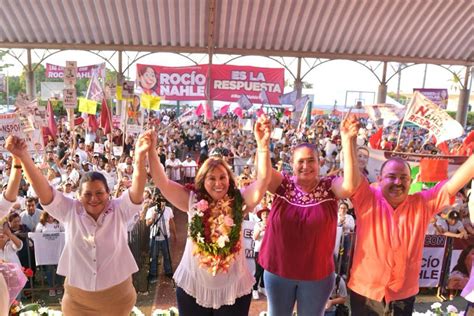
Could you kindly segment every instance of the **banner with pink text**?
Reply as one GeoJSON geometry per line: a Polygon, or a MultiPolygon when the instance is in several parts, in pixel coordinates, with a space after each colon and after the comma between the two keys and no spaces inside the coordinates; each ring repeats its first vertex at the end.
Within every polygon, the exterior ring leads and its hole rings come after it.
{"type": "Polygon", "coordinates": [[[280,104],[279,97],[283,92],[284,88],[284,68],[266,68],[246,66],[226,65],[213,65],[211,69],[211,80],[210,95],[212,100],[229,101],[235,102],[244,94],[248,97],[253,104],[258,103],[262,103],[260,96],[261,91],[265,90],[270,104],[280,104]]]}
{"type": "Polygon", "coordinates": [[[223,65],[211,65],[211,70],[209,71],[209,65],[200,65],[185,67],[167,67],[155,65],[151,65],[137,64],[137,92],[161,96],[165,97],[166,100],[206,100],[208,97],[206,91],[209,73],[210,73],[210,99],[215,100],[236,102],[244,94],[254,103],[261,103],[260,96],[262,90],[265,90],[268,100],[272,104],[280,104],[278,97],[282,94],[284,86],[284,68],[265,68],[245,66],[223,65]]]}
{"type": "MultiPolygon", "coordinates": [[[[105,80],[105,63],[100,64],[77,67],[77,73],[76,75],[77,79],[91,78],[94,72],[98,70],[98,76],[105,80]]],[[[45,76],[49,79],[56,79],[64,77],[64,71],[65,67],[57,65],[46,63],[46,71],[45,76]]]]}

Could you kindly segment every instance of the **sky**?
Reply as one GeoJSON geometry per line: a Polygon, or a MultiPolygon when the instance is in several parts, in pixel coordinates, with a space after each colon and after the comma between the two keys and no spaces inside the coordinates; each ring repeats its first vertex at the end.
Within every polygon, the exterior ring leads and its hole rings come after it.
{"type": "MultiPolygon", "coordinates": [[[[368,70],[356,62],[344,60],[333,60],[319,65],[305,76],[302,81],[312,83],[313,89],[304,90],[303,94],[314,94],[315,104],[330,106],[336,104],[341,107],[345,105],[351,106],[358,100],[362,99],[365,104],[374,104],[377,100],[377,91],[379,83],[376,77],[368,70]],[[348,91],[364,91],[367,93],[352,92],[348,91]]],[[[81,51],[64,51],[53,55],[44,60],[42,64],[50,63],[63,66],[67,60],[76,60],[79,67],[101,63],[103,59],[89,52],[81,51]]],[[[452,88],[452,74],[446,70],[436,65],[428,65],[425,88],[447,88],[449,94],[458,94],[452,88]]],[[[400,86],[400,93],[411,93],[414,88],[422,88],[425,64],[410,66],[402,72],[400,86]]],[[[137,63],[168,66],[185,66],[192,65],[191,61],[177,54],[167,53],[156,53],[141,58],[137,63]]],[[[269,58],[254,56],[245,56],[233,60],[229,64],[275,68],[282,66],[269,58]]],[[[19,75],[22,70],[20,63],[12,57],[5,55],[3,62],[15,65],[3,71],[9,75],[19,75]]],[[[290,70],[296,76],[297,59],[288,57],[283,60],[290,70]]],[[[207,55],[201,54],[193,54],[188,56],[199,64],[208,64],[207,55]]],[[[224,63],[237,56],[223,55],[215,55],[212,63],[219,64],[224,63]]],[[[123,55],[123,68],[133,61],[137,53],[133,51],[123,55]]],[[[388,83],[388,91],[396,92],[398,88],[398,75],[395,75],[388,83]]],[[[109,58],[113,65],[118,69],[118,57],[111,52],[103,51],[102,55],[109,58]]],[[[312,59],[305,59],[302,63],[302,76],[306,73],[316,60],[312,59]]],[[[383,65],[379,62],[371,62],[366,65],[376,68],[376,74],[381,78],[383,65]]],[[[131,80],[135,80],[136,68],[134,63],[124,72],[131,80]]],[[[398,67],[398,63],[389,63],[387,74],[387,79],[395,73],[394,67],[398,67]]],[[[466,69],[461,66],[453,66],[453,70],[460,71],[463,77],[466,69]]],[[[285,78],[293,81],[290,73],[285,70],[285,78]]],[[[448,109],[456,110],[457,104],[448,104],[448,109]]],[[[33,63],[41,59],[33,53],[33,63]]],[[[26,52],[22,57],[22,62],[26,63],[26,52]]],[[[284,92],[288,92],[293,89],[287,86],[284,92]]],[[[112,69],[111,64],[106,64],[107,69],[112,69]]],[[[37,50],[37,54],[43,54],[43,50],[37,50]]],[[[16,53],[23,50],[15,50],[16,53]]]]}

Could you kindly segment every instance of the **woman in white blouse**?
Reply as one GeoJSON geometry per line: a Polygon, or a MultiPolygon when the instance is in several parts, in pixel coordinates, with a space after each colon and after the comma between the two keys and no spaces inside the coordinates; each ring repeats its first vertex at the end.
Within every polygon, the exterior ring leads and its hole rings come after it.
{"type": "MultiPolygon", "coordinates": [[[[156,185],[167,200],[180,210],[188,213],[189,231],[183,256],[174,276],[177,286],[177,302],[180,316],[213,315],[237,316],[248,315],[251,299],[251,290],[255,280],[249,271],[244,252],[241,246],[243,241],[242,220],[246,213],[258,204],[266,190],[270,177],[266,174],[271,170],[268,146],[271,132],[269,120],[262,115],[256,123],[255,135],[258,146],[258,168],[256,181],[239,191],[235,178],[228,164],[220,157],[211,157],[206,160],[197,172],[194,189],[189,189],[167,177],[154,146],[150,150],[149,156],[151,174],[156,185]]],[[[154,145],[157,137],[154,136],[154,145]]]]}
{"type": "Polygon", "coordinates": [[[63,315],[128,315],[136,302],[136,293],[132,283],[131,275],[139,270],[128,246],[127,223],[134,215],[140,212],[146,178],[146,160],[151,141],[150,133],[146,132],[138,139],[135,149],[135,166],[131,188],[117,199],[110,199],[110,192],[105,178],[100,172],[91,172],[83,175],[78,190],[78,200],[70,199],[52,187],[36,166],[28,153],[25,141],[15,136],[9,136],[4,147],[20,159],[27,178],[32,185],[45,210],[64,224],[66,233],[65,246],[58,265],[58,274],[66,276],[64,296],[62,302],[63,315]]]}

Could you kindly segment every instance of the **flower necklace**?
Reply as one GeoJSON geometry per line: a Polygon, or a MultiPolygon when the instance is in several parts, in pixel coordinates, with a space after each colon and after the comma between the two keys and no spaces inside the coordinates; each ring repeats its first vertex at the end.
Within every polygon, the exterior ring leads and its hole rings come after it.
{"type": "Polygon", "coordinates": [[[207,200],[203,198],[198,201],[193,207],[195,213],[191,220],[189,227],[189,235],[194,243],[193,255],[199,255],[199,265],[205,268],[214,276],[220,272],[227,272],[232,261],[241,248],[240,241],[241,226],[243,218],[243,200],[239,190],[234,188],[234,197],[232,198],[227,195],[218,201],[214,201],[209,204],[207,200]]]}

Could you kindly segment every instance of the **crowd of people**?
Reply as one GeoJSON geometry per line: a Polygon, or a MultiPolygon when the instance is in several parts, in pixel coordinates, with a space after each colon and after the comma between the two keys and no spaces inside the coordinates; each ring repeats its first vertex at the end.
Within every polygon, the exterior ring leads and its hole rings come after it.
{"type": "MultiPolygon", "coordinates": [[[[127,234],[139,220],[149,225],[150,255],[149,282],[154,283],[158,276],[158,255],[162,254],[164,275],[175,279],[178,306],[181,315],[247,315],[252,298],[259,299],[259,289],[265,288],[270,316],[291,315],[296,304],[298,315],[335,315],[336,308],[345,304],[350,288],[351,308],[353,315],[382,315],[388,311],[405,316],[413,310],[418,284],[424,238],[426,233],[466,239],[474,233],[469,217],[467,184],[473,179],[474,163],[472,156],[447,180],[430,189],[411,195],[407,194],[412,181],[410,165],[400,158],[391,158],[383,164],[378,175],[368,169],[370,137],[375,131],[371,123],[353,116],[343,118],[331,114],[313,118],[309,126],[299,130],[289,117],[271,112],[256,119],[254,127],[245,126],[250,116],[243,120],[229,113],[211,121],[195,120],[176,125],[177,115],[172,111],[163,112],[145,120],[142,135],[127,135],[116,127],[110,138],[100,129],[93,131],[84,123],[71,130],[65,118],[58,119],[58,136],[49,139],[43,153],[27,153],[25,140],[11,136],[4,147],[10,152],[0,157],[0,169],[3,179],[3,192],[0,198],[0,212],[6,216],[0,246],[3,259],[36,269],[28,232],[64,232],[66,242],[58,266],[44,266],[50,296],[63,295],[62,308],[66,315],[127,315],[137,299],[131,276],[139,270],[127,242],[127,234]],[[176,211],[186,212],[188,217],[188,237],[181,262],[173,273],[169,250],[177,230],[173,218],[176,211]],[[242,223],[244,219],[256,221],[254,232],[256,269],[255,276],[250,273],[242,250],[242,223]],[[342,227],[342,258],[333,258],[337,226],[342,227]],[[171,120],[167,125],[159,123],[165,115],[171,120]],[[276,129],[282,129],[281,137],[272,136],[276,129]],[[113,147],[121,147],[119,156],[114,155],[113,147]],[[355,253],[349,258],[351,248],[355,253]]],[[[439,152],[432,140],[419,128],[405,127],[398,142],[395,127],[385,129],[380,148],[431,154],[439,152]]],[[[461,289],[468,281],[473,253],[472,249],[462,253],[448,284],[448,288],[461,289]]],[[[450,148],[455,151],[463,141],[453,141],[450,148]]]]}

